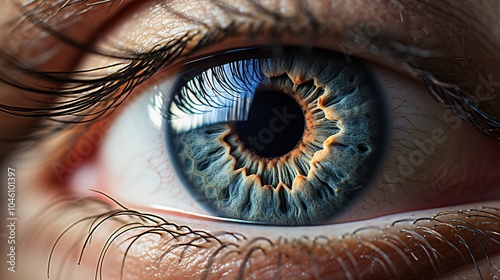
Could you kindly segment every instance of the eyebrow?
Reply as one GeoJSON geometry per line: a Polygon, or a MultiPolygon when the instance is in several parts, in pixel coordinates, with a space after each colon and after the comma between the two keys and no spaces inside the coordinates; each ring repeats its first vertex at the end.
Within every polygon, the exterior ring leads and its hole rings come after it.
{"type": "MultiPolygon", "coordinates": [[[[3,59],[15,69],[31,77],[61,85],[71,83],[77,86],[56,91],[37,88],[19,83],[8,76],[0,75],[0,81],[25,91],[39,94],[61,96],[76,96],[69,102],[55,107],[35,108],[18,107],[0,104],[0,110],[6,113],[23,116],[27,116],[51,118],[62,116],[74,116],[76,112],[79,118],[68,121],[72,123],[80,122],[84,119],[81,113],[94,108],[97,103],[106,100],[110,105],[103,106],[97,111],[92,112],[92,116],[84,121],[91,122],[123,102],[129,93],[139,84],[161,69],[166,67],[183,53],[186,46],[194,38],[185,33],[186,37],[167,46],[147,52],[141,53],[130,52],[122,57],[116,57],[130,62],[124,65],[121,72],[95,79],[83,78],[67,78],[73,75],[91,74],[95,70],[101,70],[107,67],[80,72],[74,72],[68,71],[59,73],[39,71],[7,59],[3,59]],[[154,61],[163,61],[162,66],[150,67],[154,61]],[[82,93],[86,97],[83,102],[78,102],[82,97],[82,93]]],[[[342,42],[344,55],[351,55],[368,50],[373,53],[381,53],[388,57],[397,58],[422,79],[430,92],[437,100],[447,106],[463,119],[472,124],[483,132],[500,140],[500,125],[497,119],[480,108],[479,102],[471,102],[468,94],[455,84],[443,82],[436,72],[431,70],[422,70],[420,64],[426,64],[432,59],[438,59],[442,54],[441,50],[431,51],[425,48],[416,48],[405,42],[407,34],[387,28],[374,36],[358,27],[365,22],[360,22],[348,28],[345,33],[347,39],[342,42]],[[369,43],[362,50],[357,42],[361,40],[365,40],[369,43]]],[[[73,17],[80,18],[91,15],[91,11],[106,4],[125,4],[120,1],[113,0],[96,2],[82,1],[76,1],[70,2],[58,0],[34,2],[25,7],[25,14],[32,23],[47,31],[52,35],[59,36],[59,39],[86,52],[97,52],[93,49],[57,32],[52,26],[66,24],[65,21],[57,21],[58,16],[66,12],[62,18],[67,19],[73,17]]],[[[424,1],[418,7],[414,1],[407,0],[399,7],[410,10],[411,15],[422,12],[422,7],[433,10],[439,20],[443,18],[444,12],[424,1]],[[438,16],[441,11],[443,16],[438,16]]],[[[222,37],[210,40],[206,38],[202,44],[198,44],[191,52],[222,40],[222,37]]],[[[260,7],[256,1],[251,1],[259,12],[266,11],[265,7],[260,7]]],[[[278,13],[268,10],[268,14],[274,17],[280,17],[278,13]]],[[[311,22],[320,22],[311,16],[311,22]]],[[[400,13],[402,24],[405,18],[400,13]]],[[[110,57],[117,54],[102,54],[110,57]]]]}

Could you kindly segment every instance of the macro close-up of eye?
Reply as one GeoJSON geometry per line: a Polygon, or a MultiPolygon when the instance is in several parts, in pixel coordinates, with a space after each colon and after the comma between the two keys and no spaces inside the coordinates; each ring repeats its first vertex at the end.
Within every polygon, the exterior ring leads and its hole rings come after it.
{"type": "Polygon", "coordinates": [[[500,7],[493,2],[385,0],[377,1],[266,1],[254,0],[160,1],[43,1],[23,2],[5,0],[5,19],[0,22],[7,39],[0,46],[0,149],[5,176],[2,251],[5,260],[0,279],[497,279],[500,275],[500,151],[499,62],[500,28],[495,20],[500,7]]]}

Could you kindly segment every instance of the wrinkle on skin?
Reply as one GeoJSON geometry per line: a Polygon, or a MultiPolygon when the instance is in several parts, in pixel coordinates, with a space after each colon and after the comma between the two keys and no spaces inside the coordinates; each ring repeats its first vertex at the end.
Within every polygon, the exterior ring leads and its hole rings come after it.
{"type": "MultiPolygon", "coordinates": [[[[257,238],[269,232],[258,229],[258,233],[229,234],[225,228],[223,234],[215,234],[222,226],[215,223],[209,231],[206,222],[193,220],[183,217],[168,217],[180,224],[189,224],[194,229],[204,229],[199,235],[207,233],[211,236],[193,242],[193,235],[176,239],[157,226],[164,222],[158,217],[149,222],[137,219],[139,214],[129,215],[116,223],[109,221],[96,231],[92,243],[86,249],[81,265],[76,266],[83,239],[88,232],[89,221],[83,223],[82,231],[71,232],[59,243],[52,262],[52,279],[63,269],[62,275],[73,275],[68,279],[93,279],[102,245],[116,228],[129,219],[139,223],[151,225],[150,232],[137,241],[131,249],[124,267],[124,279],[174,279],[180,276],[211,279],[228,278],[272,278],[279,276],[285,279],[301,278],[306,279],[336,276],[355,279],[365,276],[383,277],[391,275],[405,279],[435,277],[435,267],[442,273],[452,272],[458,264],[470,263],[473,267],[471,275],[478,276],[472,259],[480,260],[482,276],[486,278],[498,275],[499,234],[498,201],[488,204],[498,208],[481,208],[482,203],[473,207],[480,210],[455,210],[431,220],[411,217],[410,221],[386,227],[390,222],[380,222],[373,230],[361,230],[354,234],[355,229],[346,229],[344,225],[303,229],[310,238],[290,237],[285,227],[279,231],[277,237],[257,238]],[[334,228],[346,234],[343,238],[330,232],[334,228]],[[179,262],[179,255],[184,247],[186,260],[179,262]],[[214,273],[207,274],[205,268],[209,265],[214,273]],[[181,245],[171,251],[165,250],[176,244],[181,245]],[[194,244],[203,248],[192,248],[187,244],[194,244]]],[[[20,219],[23,233],[20,238],[18,274],[7,274],[8,279],[33,279],[45,277],[48,253],[61,231],[80,218],[102,214],[104,209],[88,204],[57,208],[52,215],[37,212],[53,201],[60,193],[48,193],[41,191],[39,178],[30,176],[30,170],[23,170],[24,182],[19,191],[20,201],[19,205],[20,217],[36,217],[31,221],[20,219]],[[39,226],[30,225],[32,221],[39,226]]],[[[472,64],[480,66],[480,72],[472,72],[475,78],[479,75],[498,74],[496,48],[499,44],[497,28],[481,29],[481,33],[473,31],[480,26],[469,22],[470,31],[459,35],[455,38],[463,38],[472,34],[476,38],[462,41],[468,57],[474,58],[460,60],[461,66],[472,64]],[[477,35],[488,39],[486,48],[482,46],[483,40],[477,42],[477,35]],[[491,50],[489,55],[482,56],[485,48],[491,50]]],[[[68,33],[82,36],[84,42],[89,41],[99,26],[118,10],[97,8],[71,16],[71,25],[66,20],[65,29],[68,33]]],[[[79,56],[70,46],[62,45],[51,37],[46,37],[37,44],[42,49],[62,48],[37,67],[43,70],[65,71],[74,68],[79,56]]],[[[123,253],[129,243],[116,246],[128,236],[144,232],[145,228],[140,228],[135,231],[130,231],[115,242],[108,252],[102,272],[111,279],[117,279],[122,265],[123,253]]],[[[496,19],[497,2],[450,1],[450,5],[469,4],[463,10],[470,13],[471,22],[478,17],[483,25],[488,26],[487,18],[496,19]]],[[[0,126],[10,137],[25,134],[24,127],[18,134],[14,135],[12,128],[22,122],[23,118],[13,118],[1,115],[0,126]]],[[[346,13],[345,19],[353,20],[355,2],[366,11],[362,1],[331,1],[331,7],[352,4],[351,11],[346,13]]],[[[0,84],[0,102],[18,102],[10,99],[17,92],[0,84]]],[[[20,36],[17,42],[13,40],[0,40],[16,46],[22,43],[29,47],[33,40],[20,36]]],[[[445,29],[453,22],[437,15],[442,25],[436,23],[430,24],[445,29]]],[[[20,48],[26,61],[33,61],[33,54],[28,49],[20,48]]],[[[324,13],[322,18],[331,17],[327,9],[318,5],[314,11],[324,13]]],[[[469,87],[481,82],[471,78],[469,87]]],[[[74,9],[85,9],[79,4],[73,4],[74,9]]],[[[407,0],[400,2],[410,5],[415,2],[407,0]]],[[[387,1],[372,1],[374,6],[387,1]]],[[[409,23],[408,18],[403,16],[404,23],[409,23]]],[[[430,1],[420,1],[423,6],[430,1]]],[[[27,127],[31,127],[32,122],[26,122],[27,127]]],[[[3,279],[6,272],[0,271],[3,279]]],[[[455,53],[457,61],[461,58],[455,53]]],[[[201,5],[190,7],[196,9],[201,5]]],[[[19,16],[17,12],[11,15],[19,16]]]]}

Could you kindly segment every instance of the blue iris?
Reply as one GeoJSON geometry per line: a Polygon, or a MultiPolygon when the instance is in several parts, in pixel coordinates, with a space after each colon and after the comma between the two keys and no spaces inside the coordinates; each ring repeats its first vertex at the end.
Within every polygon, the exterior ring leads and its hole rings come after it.
{"type": "Polygon", "coordinates": [[[305,50],[289,47],[276,55],[264,51],[244,50],[211,58],[179,76],[166,109],[168,118],[166,123],[167,143],[178,172],[193,196],[214,215],[259,223],[278,225],[303,225],[324,223],[333,219],[368,188],[377,172],[383,158],[387,126],[386,110],[382,93],[365,65],[353,62],[347,63],[342,55],[323,50],[305,50]]]}

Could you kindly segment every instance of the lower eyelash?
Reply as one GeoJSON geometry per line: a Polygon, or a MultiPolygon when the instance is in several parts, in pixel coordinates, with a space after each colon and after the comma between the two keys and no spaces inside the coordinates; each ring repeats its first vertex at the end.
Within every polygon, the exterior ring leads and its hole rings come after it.
{"type": "MultiPolygon", "coordinates": [[[[81,247],[79,263],[82,261],[87,247],[93,237],[107,224],[119,222],[119,226],[106,238],[106,242],[102,246],[95,273],[102,276],[103,263],[111,246],[128,242],[122,261],[121,273],[126,268],[127,253],[142,238],[152,235],[159,235],[163,239],[154,247],[163,253],[152,263],[173,262],[172,255],[178,260],[176,265],[182,268],[189,262],[189,254],[208,255],[203,264],[205,268],[201,275],[201,279],[213,279],[213,271],[219,271],[225,260],[238,255],[237,267],[228,272],[239,280],[252,276],[252,260],[272,259],[270,265],[275,277],[285,279],[292,268],[301,268],[305,262],[312,267],[310,277],[321,276],[328,267],[337,267],[347,279],[360,279],[366,277],[386,277],[410,279],[421,279],[424,275],[422,270],[432,277],[449,272],[449,259],[454,261],[453,268],[470,263],[476,265],[478,277],[488,277],[479,267],[480,260],[489,258],[500,251],[499,230],[494,230],[500,222],[500,209],[489,207],[474,209],[442,212],[432,217],[397,221],[386,227],[371,227],[361,228],[340,238],[321,236],[290,239],[283,237],[274,240],[264,237],[249,238],[237,233],[225,232],[213,233],[171,223],[157,215],[144,213],[126,208],[108,196],[114,203],[110,204],[98,198],[81,198],[67,197],[56,202],[44,213],[24,232],[39,232],[48,230],[51,222],[68,214],[68,209],[83,211],[80,218],[72,221],[61,234],[53,246],[48,265],[48,273],[53,278],[55,273],[62,271],[63,267],[55,267],[50,259],[60,240],[74,227],[82,224],[89,229],[66,250],[68,255],[81,247]],[[384,275],[377,274],[366,267],[373,269],[384,267],[384,275]],[[123,240],[119,238],[128,233],[134,233],[123,240]],[[300,256],[300,261],[293,256],[300,256]]],[[[497,274],[490,262],[488,273],[492,276],[497,274]]],[[[41,233],[27,238],[34,242],[41,233]]]]}
{"type": "MultiPolygon", "coordinates": [[[[67,211],[68,208],[85,208],[84,212],[97,212],[97,214],[83,217],[77,220],[63,230],[53,245],[49,257],[48,255],[47,277],[51,276],[53,270],[51,261],[56,248],[59,244],[60,240],[73,228],[83,223],[88,223],[88,234],[83,235],[83,245],[79,255],[78,265],[80,264],[85,253],[86,247],[90,244],[92,237],[96,234],[100,227],[109,222],[118,222],[122,225],[108,236],[106,241],[101,250],[96,270],[96,276],[102,274],[102,266],[109,249],[121,236],[131,231],[141,230],[142,231],[126,239],[131,241],[124,255],[121,271],[123,274],[123,266],[127,257],[128,250],[142,237],[149,234],[155,234],[165,237],[170,237],[173,241],[184,240],[182,243],[171,245],[166,242],[164,246],[169,246],[165,250],[161,258],[175,250],[180,250],[179,261],[181,261],[187,249],[199,246],[195,243],[207,243],[216,242],[223,248],[231,247],[238,248],[236,244],[227,243],[222,241],[223,238],[238,241],[246,240],[246,237],[238,233],[222,232],[213,234],[202,230],[193,230],[188,226],[172,223],[157,215],[145,213],[129,209],[125,207],[117,201],[106,194],[96,191],[110,199],[120,208],[116,209],[111,205],[99,199],[90,197],[80,198],[67,197],[51,204],[44,214],[42,219],[32,225],[33,229],[39,231],[47,224],[45,220],[57,218],[58,211],[67,211]],[[99,212],[96,208],[102,208],[99,212]]],[[[77,240],[73,246],[68,250],[68,254],[77,247],[75,246],[82,240],[77,240]]]]}

